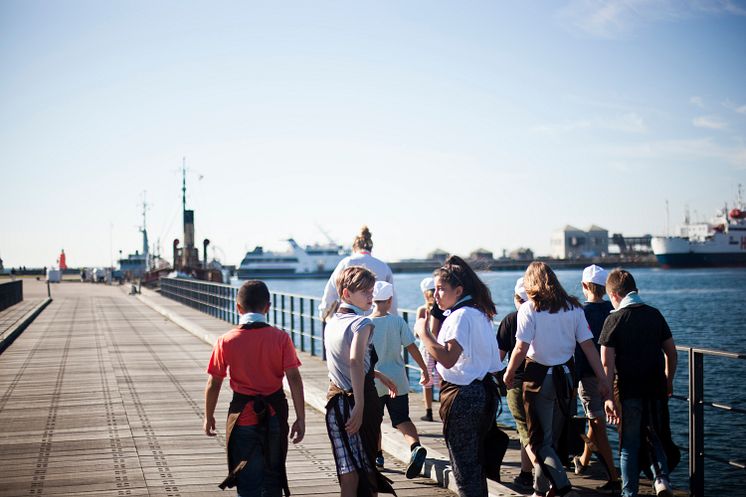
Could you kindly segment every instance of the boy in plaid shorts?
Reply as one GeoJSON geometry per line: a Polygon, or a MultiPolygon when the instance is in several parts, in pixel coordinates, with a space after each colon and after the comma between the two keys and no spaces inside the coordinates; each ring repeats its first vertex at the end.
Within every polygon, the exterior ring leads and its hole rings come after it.
{"type": "Polygon", "coordinates": [[[396,386],[390,379],[374,370],[377,359],[374,349],[371,345],[373,326],[372,321],[363,314],[372,307],[375,278],[372,272],[362,267],[348,267],[342,271],[336,282],[341,302],[338,310],[326,325],[324,338],[330,382],[327,398],[326,415],[327,431],[332,445],[342,497],[371,496],[380,493],[395,493],[389,480],[379,473],[374,464],[382,418],[374,378],[378,378],[396,395],[396,386]]]}

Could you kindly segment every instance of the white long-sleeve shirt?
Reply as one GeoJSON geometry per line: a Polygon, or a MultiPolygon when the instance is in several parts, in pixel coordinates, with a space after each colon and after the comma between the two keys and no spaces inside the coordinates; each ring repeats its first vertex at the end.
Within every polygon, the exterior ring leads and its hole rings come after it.
{"type": "MultiPolygon", "coordinates": [[[[332,306],[339,298],[336,287],[336,281],[341,272],[348,267],[357,266],[365,267],[373,273],[378,281],[384,281],[394,284],[392,271],[386,263],[374,257],[367,251],[353,253],[354,254],[346,257],[339,262],[326,284],[319,308],[319,315],[323,316],[326,309],[332,306]]],[[[397,315],[397,293],[395,287],[391,309],[389,313],[397,315]]]]}

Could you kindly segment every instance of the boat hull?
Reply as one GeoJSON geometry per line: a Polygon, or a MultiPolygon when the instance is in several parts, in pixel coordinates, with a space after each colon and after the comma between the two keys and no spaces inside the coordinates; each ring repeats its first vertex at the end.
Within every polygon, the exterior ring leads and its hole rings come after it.
{"type": "Polygon", "coordinates": [[[687,253],[677,253],[655,254],[660,265],[665,268],[683,268],[706,267],[746,267],[746,253],[704,253],[691,252],[687,253]]]}
{"type": "Polygon", "coordinates": [[[324,279],[330,277],[333,271],[307,272],[296,272],[292,269],[288,270],[266,269],[239,269],[237,272],[237,276],[239,280],[258,279],[311,279],[315,278],[320,279],[324,279]]]}

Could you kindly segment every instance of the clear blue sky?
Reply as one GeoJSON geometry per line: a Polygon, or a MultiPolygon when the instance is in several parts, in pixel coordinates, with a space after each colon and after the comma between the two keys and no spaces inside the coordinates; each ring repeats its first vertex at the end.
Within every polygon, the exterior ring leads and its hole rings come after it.
{"type": "Polygon", "coordinates": [[[289,235],[302,242],[324,241],[317,224],[347,245],[364,222],[374,234],[375,254],[388,259],[420,257],[437,247],[463,255],[480,246],[496,252],[528,245],[538,254],[548,254],[551,232],[567,224],[585,227],[594,224],[629,235],[664,233],[668,199],[672,226],[681,220],[686,205],[702,219],[735,198],[737,185],[746,181],[746,1],[494,1],[320,2],[18,1],[0,1],[0,254],[7,267],[51,265],[63,247],[70,265],[100,265],[140,247],[141,193],[147,190],[149,233],[168,256],[172,238],[181,238],[179,167],[184,156],[190,169],[188,205],[195,210],[197,239],[210,238],[223,262],[238,264],[246,249],[259,245],[278,248],[289,235]]]}

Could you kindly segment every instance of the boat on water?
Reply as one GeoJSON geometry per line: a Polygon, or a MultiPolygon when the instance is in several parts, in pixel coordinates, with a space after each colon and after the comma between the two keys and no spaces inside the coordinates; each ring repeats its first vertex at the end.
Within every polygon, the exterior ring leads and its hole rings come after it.
{"type": "Polygon", "coordinates": [[[739,185],[738,199],[734,208],[728,210],[727,206],[716,213],[715,217],[708,222],[690,222],[687,214],[684,224],[680,226],[678,235],[663,237],[659,236],[651,238],[651,246],[656,257],[661,266],[665,268],[694,267],[723,267],[746,266],[746,210],[741,197],[741,189],[739,185]]]}
{"type": "Polygon", "coordinates": [[[351,254],[350,250],[332,242],[324,245],[316,244],[302,247],[292,238],[287,240],[290,250],[284,252],[266,251],[260,246],[255,247],[252,251],[247,252],[237,271],[237,279],[268,278],[324,278],[329,277],[340,261],[345,257],[351,254]]]}

